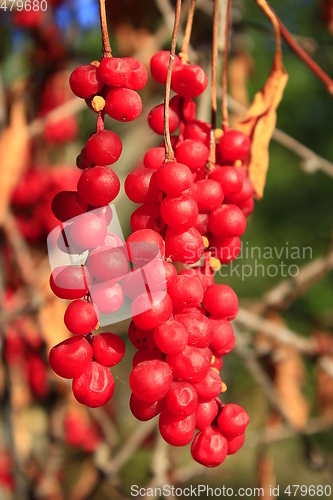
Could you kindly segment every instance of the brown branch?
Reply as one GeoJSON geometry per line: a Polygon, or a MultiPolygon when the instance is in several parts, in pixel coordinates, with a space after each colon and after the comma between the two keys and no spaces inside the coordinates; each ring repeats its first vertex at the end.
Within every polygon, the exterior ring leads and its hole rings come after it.
{"type": "Polygon", "coordinates": [[[195,12],[196,0],[191,0],[190,10],[189,11],[186,25],[184,37],[183,42],[181,49],[179,53],[179,57],[181,58],[183,64],[187,64],[189,59],[188,56],[188,52],[190,40],[192,29],[194,13],[195,12]]]}
{"type": "Polygon", "coordinates": [[[229,41],[230,18],[231,8],[231,1],[233,0],[228,0],[227,10],[226,15],[226,20],[224,51],[223,63],[222,76],[222,128],[224,132],[228,130],[229,124],[228,114],[227,93],[227,64],[229,41]]]}
{"type": "Polygon", "coordinates": [[[107,58],[111,58],[112,54],[110,42],[108,33],[107,20],[106,11],[105,0],[99,0],[100,14],[101,31],[102,35],[102,58],[106,57],[107,58]]]}
{"type": "Polygon", "coordinates": [[[218,47],[218,20],[219,4],[218,0],[214,0],[213,25],[212,50],[212,59],[211,76],[212,80],[211,85],[211,120],[210,143],[210,149],[209,156],[207,161],[208,171],[210,168],[214,168],[216,161],[216,139],[215,135],[216,127],[217,99],[216,85],[217,83],[217,69],[218,47]]]}
{"type": "Polygon", "coordinates": [[[180,18],[181,6],[181,0],[177,0],[172,38],[169,63],[166,84],[165,90],[164,109],[164,130],[165,152],[165,162],[169,162],[175,159],[170,137],[169,124],[169,105],[170,97],[171,79],[176,47],[178,30],[180,18]]]}
{"type": "Polygon", "coordinates": [[[329,75],[317,64],[299,44],[279,18],[272,7],[266,2],[268,6],[271,11],[274,15],[279,25],[281,35],[285,41],[293,51],[305,64],[322,82],[326,87],[329,93],[333,95],[333,81],[329,75]]]}

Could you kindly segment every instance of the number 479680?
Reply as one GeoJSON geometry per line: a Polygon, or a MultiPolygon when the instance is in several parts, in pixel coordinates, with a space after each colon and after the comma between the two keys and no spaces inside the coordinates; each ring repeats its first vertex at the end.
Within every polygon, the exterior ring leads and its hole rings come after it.
{"type": "Polygon", "coordinates": [[[332,489],[330,485],[316,485],[318,486],[312,485],[309,486],[305,485],[297,485],[290,485],[283,491],[286,495],[295,497],[297,494],[301,496],[311,496],[315,497],[316,496],[320,497],[324,496],[326,497],[330,497],[332,493],[332,489]]]}
{"type": "Polygon", "coordinates": [[[19,1],[13,0],[5,0],[0,4],[0,9],[5,11],[9,10],[10,11],[14,10],[21,11],[23,10],[28,11],[37,11],[41,10],[43,12],[47,10],[47,0],[24,0],[26,1],[18,0],[19,1]]]}

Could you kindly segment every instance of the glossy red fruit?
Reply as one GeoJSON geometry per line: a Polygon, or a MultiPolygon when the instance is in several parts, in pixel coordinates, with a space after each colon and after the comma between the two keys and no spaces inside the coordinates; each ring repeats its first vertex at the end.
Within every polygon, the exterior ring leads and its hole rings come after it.
{"type": "Polygon", "coordinates": [[[198,396],[198,400],[201,402],[208,402],[218,397],[221,392],[222,388],[222,381],[220,376],[214,369],[210,368],[206,376],[203,380],[198,383],[193,384],[198,396]]]}
{"type": "Polygon", "coordinates": [[[77,336],[65,340],[53,347],[49,354],[49,363],[53,371],[58,375],[64,378],[68,378],[69,379],[80,376],[90,365],[93,355],[93,351],[91,346],[87,340],[82,336],[77,336]]]}
{"type": "Polygon", "coordinates": [[[203,289],[201,284],[199,280],[195,277],[183,275],[178,277],[176,281],[168,286],[168,292],[172,301],[174,305],[180,308],[185,307],[195,307],[199,305],[202,301],[203,297],[203,289]]]}
{"type": "Polygon", "coordinates": [[[144,168],[140,168],[131,172],[126,178],[124,186],[125,191],[127,196],[132,202],[137,203],[146,203],[153,202],[157,199],[161,192],[161,189],[158,187],[156,179],[156,171],[153,169],[144,168]]]}
{"type": "Polygon", "coordinates": [[[145,67],[143,63],[132,57],[126,57],[122,58],[127,62],[130,68],[130,73],[128,81],[126,83],[125,87],[134,90],[139,90],[143,89],[146,84],[148,79],[148,75],[145,67]]]}
{"type": "Polygon", "coordinates": [[[209,214],[205,213],[203,214],[198,214],[197,220],[196,221],[194,225],[194,227],[202,236],[206,235],[209,231],[209,214]]]}
{"type": "Polygon", "coordinates": [[[199,267],[184,269],[178,274],[183,275],[193,276],[197,278],[200,282],[203,288],[204,292],[206,291],[208,287],[214,284],[214,274],[210,267],[206,270],[204,266],[199,266],[199,267]]]}
{"type": "Polygon", "coordinates": [[[191,383],[197,383],[204,379],[204,378],[208,372],[212,356],[209,348],[203,349],[191,346],[187,346],[182,352],[172,355],[167,355],[166,360],[172,369],[174,377],[189,381],[191,383]]]}
{"type": "Polygon", "coordinates": [[[227,458],[228,443],[225,437],[223,437],[218,428],[214,426],[208,426],[205,430],[198,432],[193,441],[191,448],[191,454],[194,460],[207,467],[217,467],[227,458]]]}
{"type": "Polygon", "coordinates": [[[60,298],[69,300],[78,299],[84,296],[88,293],[89,286],[91,286],[92,282],[91,274],[85,266],[75,265],[68,266],[61,266],[54,269],[51,274],[50,279],[50,287],[55,295],[60,298]]]}
{"type": "Polygon", "coordinates": [[[61,191],[55,195],[52,201],[51,208],[53,213],[56,218],[62,222],[68,221],[68,220],[73,218],[86,212],[88,208],[87,202],[82,199],[77,191],[61,191]]]}
{"type": "Polygon", "coordinates": [[[195,411],[198,401],[198,397],[196,391],[192,385],[187,382],[179,380],[175,380],[172,384],[165,398],[167,407],[170,412],[175,414],[187,416],[192,415],[195,411]]]}
{"type": "Polygon", "coordinates": [[[165,272],[165,268],[161,259],[155,259],[145,265],[144,268],[140,268],[133,270],[126,275],[122,280],[122,288],[127,297],[133,300],[139,296],[148,292],[151,293],[164,290],[166,292],[167,286],[165,272]]]}
{"type": "Polygon", "coordinates": [[[172,316],[172,302],[169,295],[164,292],[154,292],[151,294],[144,294],[136,298],[131,305],[131,313],[134,323],[140,328],[144,330],[150,330],[167,321],[172,316]]]}
{"type": "Polygon", "coordinates": [[[106,206],[114,200],[120,191],[120,183],[119,179],[113,170],[104,166],[96,166],[91,168],[84,170],[79,180],[77,188],[80,196],[85,202],[94,207],[99,207],[106,206]]]}
{"type": "Polygon", "coordinates": [[[118,121],[125,122],[129,122],[134,120],[141,114],[142,108],[142,101],[140,95],[135,91],[130,89],[124,88],[114,88],[110,89],[106,96],[105,101],[105,112],[112,118],[118,121]]]}
{"type": "Polygon", "coordinates": [[[214,333],[211,344],[211,347],[216,354],[220,356],[224,356],[232,351],[236,343],[236,339],[233,330],[232,326],[228,320],[222,319],[217,319],[212,316],[209,319],[212,326],[214,333]]]}
{"type": "MultiPolygon", "coordinates": [[[[159,83],[164,84],[166,83],[168,69],[170,58],[170,51],[159,51],[153,55],[150,61],[150,68],[151,74],[154,80],[159,83]]],[[[179,57],[175,55],[173,66],[173,69],[180,65],[181,65],[181,61],[179,57]]]]}
{"type": "Polygon", "coordinates": [[[246,217],[250,216],[253,212],[255,207],[253,197],[251,196],[242,202],[238,204],[239,207],[242,211],[245,216],[246,217]]]}
{"type": "Polygon", "coordinates": [[[198,187],[199,196],[198,203],[198,207],[200,212],[211,211],[217,209],[221,204],[223,202],[224,196],[221,185],[217,182],[213,180],[209,179],[204,179],[197,182],[196,184],[198,187]]]}
{"type": "Polygon", "coordinates": [[[69,83],[72,91],[75,95],[83,99],[86,99],[96,94],[103,88],[104,84],[97,73],[97,69],[96,66],[90,64],[88,65],[82,65],[77,67],[71,74],[69,79],[69,83]]]}
{"type": "Polygon", "coordinates": [[[92,249],[104,243],[107,233],[107,223],[105,219],[98,216],[92,213],[85,213],[76,218],[71,225],[70,231],[72,240],[74,241],[74,243],[83,249],[92,249]]]}
{"type": "Polygon", "coordinates": [[[125,344],[123,340],[118,336],[112,333],[103,332],[103,333],[94,336],[92,343],[93,355],[95,361],[106,367],[112,367],[120,363],[123,358],[125,354],[125,344]]]}
{"type": "Polygon", "coordinates": [[[225,158],[232,161],[243,160],[247,157],[250,152],[251,146],[251,142],[248,136],[241,132],[237,130],[229,130],[224,133],[220,140],[219,144],[219,148],[222,155],[225,158]]]}
{"type": "Polygon", "coordinates": [[[225,404],[222,409],[218,417],[217,422],[219,428],[223,435],[227,436],[228,438],[238,436],[244,434],[246,428],[250,421],[250,417],[244,408],[236,404],[225,404]]]}
{"type": "Polygon", "coordinates": [[[161,215],[166,224],[177,229],[187,230],[191,227],[193,227],[197,219],[198,213],[198,207],[196,203],[191,196],[183,195],[176,197],[167,196],[163,200],[160,207],[161,215]]]}
{"type": "Polygon", "coordinates": [[[133,394],[140,400],[153,403],[164,398],[171,386],[173,379],[172,372],[168,364],[163,361],[157,360],[150,361],[145,361],[138,364],[132,371],[130,375],[129,382],[133,394]]]}
{"type": "Polygon", "coordinates": [[[166,257],[172,259],[170,260],[189,264],[193,264],[199,261],[204,252],[204,246],[201,234],[193,227],[184,232],[178,230],[174,228],[168,227],[165,238],[165,251],[166,257]]]}
{"type": "Polygon", "coordinates": [[[114,392],[114,380],[112,375],[108,369],[95,361],[92,361],[84,373],[83,373],[78,377],[73,380],[72,388],[74,396],[78,402],[92,408],[103,406],[111,399],[114,392]]]}
{"type": "Polygon", "coordinates": [[[241,434],[241,435],[232,438],[228,438],[227,436],[228,446],[228,455],[232,455],[236,453],[243,445],[245,441],[245,434],[241,434]]]}
{"type": "Polygon", "coordinates": [[[65,312],[64,317],[64,322],[68,330],[72,333],[76,335],[87,335],[97,326],[99,313],[97,307],[92,303],[85,300],[75,300],[69,304],[65,312]]]}
{"type": "MultiPolygon", "coordinates": [[[[160,104],[153,108],[150,112],[148,116],[148,124],[151,129],[156,133],[160,135],[164,135],[164,104],[160,104]]],[[[169,127],[170,133],[174,132],[179,128],[180,122],[179,114],[171,108],[169,108],[169,127]]]]}
{"type": "Polygon", "coordinates": [[[120,309],[124,301],[124,294],[122,289],[119,284],[114,284],[111,280],[111,283],[107,281],[102,283],[95,282],[93,286],[90,289],[91,296],[94,303],[98,308],[101,314],[111,314],[115,312],[120,309]]]}
{"type": "Polygon", "coordinates": [[[164,242],[161,236],[154,231],[150,229],[143,229],[133,233],[127,238],[126,243],[127,248],[129,257],[134,266],[141,267],[148,262],[152,260],[157,256],[159,252],[162,257],[165,255],[164,242]]]}
{"type": "Polygon", "coordinates": [[[136,349],[140,350],[146,348],[148,348],[148,342],[149,338],[153,335],[154,331],[152,329],[151,331],[143,330],[136,326],[134,322],[132,320],[131,322],[128,331],[128,336],[130,341],[136,349]]]}
{"type": "Polygon", "coordinates": [[[151,203],[146,203],[137,208],[131,215],[130,220],[130,224],[133,232],[144,229],[150,229],[159,232],[165,227],[165,223],[162,219],[160,212],[160,202],[153,202],[151,203]]]}
{"type": "Polygon", "coordinates": [[[163,354],[159,349],[155,348],[156,349],[152,349],[149,347],[148,347],[138,350],[133,357],[132,364],[133,368],[137,366],[139,364],[145,361],[160,360],[162,360],[163,356],[163,354]]]}
{"type": "Polygon", "coordinates": [[[210,132],[211,126],[207,123],[199,120],[195,120],[186,124],[184,131],[184,139],[193,139],[202,142],[208,149],[210,145],[210,132]]]}
{"type": "Polygon", "coordinates": [[[162,438],[169,444],[173,446],[185,446],[190,443],[193,437],[195,429],[195,415],[193,414],[185,417],[182,415],[175,414],[170,412],[166,407],[160,414],[159,421],[159,428],[162,438]]]}
{"type": "Polygon", "coordinates": [[[87,260],[87,267],[90,273],[93,277],[109,286],[116,283],[105,283],[108,281],[115,280],[119,280],[127,274],[129,266],[128,258],[126,252],[125,247],[119,248],[113,248],[105,245],[91,251],[87,260]]]}
{"type": "Polygon", "coordinates": [[[159,414],[165,407],[165,401],[166,400],[162,399],[153,403],[148,403],[143,401],[139,399],[133,394],[131,394],[129,405],[132,413],[134,417],[141,421],[146,421],[150,420],[159,414]]]}
{"type": "Polygon", "coordinates": [[[92,163],[88,158],[85,151],[85,149],[84,147],[81,151],[81,153],[77,156],[76,161],[76,165],[79,169],[83,170],[91,166],[92,163]]]}
{"type": "Polygon", "coordinates": [[[216,166],[209,176],[209,178],[219,183],[221,186],[225,196],[233,195],[240,192],[242,188],[243,184],[243,177],[237,168],[231,166],[227,166],[219,167],[221,166],[216,166]]]}
{"type": "Polygon", "coordinates": [[[184,350],[187,344],[188,336],[187,332],[184,326],[179,322],[171,318],[167,321],[161,324],[155,328],[153,333],[155,342],[157,346],[163,353],[170,354],[175,354],[184,350]]]}
{"type": "Polygon", "coordinates": [[[252,198],[254,190],[251,182],[247,177],[243,177],[243,183],[242,188],[239,192],[232,194],[226,195],[225,198],[225,203],[231,204],[240,205],[250,198],[252,198]]]}
{"type": "Polygon", "coordinates": [[[193,183],[193,179],[192,174],[190,170],[187,166],[180,163],[174,162],[167,162],[160,167],[157,171],[156,176],[157,183],[159,187],[162,191],[168,195],[175,197],[180,196],[182,192],[190,188],[193,183]]]}
{"type": "Polygon", "coordinates": [[[245,232],[246,226],[246,219],[243,213],[239,207],[235,205],[227,204],[228,205],[223,205],[215,209],[214,211],[210,213],[209,220],[209,226],[210,230],[215,236],[220,237],[227,238],[241,236],[245,232]]]}
{"type": "Polygon", "coordinates": [[[207,428],[213,421],[217,415],[219,407],[215,399],[207,402],[198,402],[195,413],[196,419],[196,430],[203,430],[207,428]]]}
{"type": "Polygon", "coordinates": [[[188,334],[188,345],[195,346],[195,347],[204,348],[209,346],[212,340],[213,336],[213,330],[212,325],[207,317],[201,314],[189,313],[175,315],[175,319],[181,323],[185,327],[188,334]]]}
{"type": "Polygon", "coordinates": [[[186,139],[177,145],[175,154],[178,162],[186,165],[190,168],[192,172],[195,172],[206,164],[209,154],[209,150],[207,146],[201,142],[197,140],[191,139],[186,139]]]}
{"type": "Polygon", "coordinates": [[[192,98],[197,97],[203,93],[207,86],[208,81],[206,75],[204,71],[199,65],[192,64],[189,64],[176,67],[172,75],[171,84],[171,88],[179,95],[183,97],[188,97],[192,98]]]}
{"type": "Polygon", "coordinates": [[[165,148],[163,147],[155,147],[148,149],[148,150],[145,155],[143,161],[145,167],[147,168],[151,168],[157,170],[163,165],[165,158],[165,148]]]}
{"type": "Polygon", "coordinates": [[[134,90],[140,90],[145,86],[148,76],[145,68],[143,64],[134,58],[130,57],[117,58],[114,57],[110,58],[103,58],[98,68],[98,73],[103,82],[112,87],[123,87],[134,90]]]}
{"type": "Polygon", "coordinates": [[[222,284],[214,284],[207,289],[204,295],[202,303],[204,308],[213,316],[217,318],[222,319],[231,320],[235,318],[238,312],[238,298],[236,294],[229,285],[222,284]]]}
{"type": "Polygon", "coordinates": [[[97,165],[110,165],[116,162],[119,158],[121,154],[122,150],[122,143],[118,135],[114,132],[110,130],[102,130],[91,135],[87,141],[85,149],[86,155],[91,162],[97,165]]]}
{"type": "Polygon", "coordinates": [[[241,241],[239,237],[224,238],[220,238],[213,236],[210,241],[210,247],[209,247],[212,256],[218,258],[222,264],[227,264],[236,259],[241,251],[241,241]]]}

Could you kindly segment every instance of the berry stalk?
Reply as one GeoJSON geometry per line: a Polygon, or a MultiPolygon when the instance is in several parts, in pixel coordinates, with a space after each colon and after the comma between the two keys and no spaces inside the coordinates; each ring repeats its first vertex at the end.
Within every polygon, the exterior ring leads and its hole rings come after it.
{"type": "Polygon", "coordinates": [[[230,18],[231,8],[231,4],[232,0],[228,0],[226,19],[225,39],[224,50],[223,66],[222,75],[222,128],[223,132],[227,131],[229,127],[228,111],[227,100],[227,64],[229,41],[230,18]]]}
{"type": "Polygon", "coordinates": [[[105,2],[105,0],[101,0],[99,1],[100,13],[101,31],[102,35],[102,58],[111,58],[112,54],[110,42],[108,33],[107,20],[105,2]]]}
{"type": "Polygon", "coordinates": [[[194,12],[195,12],[196,0],[191,0],[190,10],[189,10],[185,31],[184,38],[183,42],[182,47],[179,53],[179,56],[183,64],[187,64],[188,62],[188,51],[193,24],[194,12]]]}

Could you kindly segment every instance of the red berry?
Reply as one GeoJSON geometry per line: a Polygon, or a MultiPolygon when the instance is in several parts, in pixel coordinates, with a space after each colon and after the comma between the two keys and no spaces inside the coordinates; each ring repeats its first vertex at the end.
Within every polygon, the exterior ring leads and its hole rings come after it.
{"type": "Polygon", "coordinates": [[[196,419],[196,430],[203,430],[207,428],[213,421],[217,415],[219,408],[217,403],[215,399],[207,402],[198,402],[195,413],[196,419]]]}
{"type": "Polygon", "coordinates": [[[122,150],[122,143],[119,137],[115,132],[108,130],[101,130],[103,131],[97,132],[90,136],[86,144],[85,151],[88,158],[93,163],[97,165],[110,165],[116,162],[119,158],[121,154],[122,150]]]}
{"type": "MultiPolygon", "coordinates": [[[[154,107],[150,112],[148,116],[148,124],[151,129],[156,133],[160,135],[164,135],[164,104],[161,104],[154,107]]],[[[179,128],[180,122],[179,114],[171,108],[169,108],[169,129],[170,133],[174,132],[179,128]]]]}
{"type": "Polygon", "coordinates": [[[187,230],[191,227],[193,227],[198,215],[198,207],[195,201],[189,196],[184,194],[176,198],[169,196],[163,199],[160,209],[162,218],[168,225],[177,229],[187,230]]]}
{"type": "Polygon", "coordinates": [[[188,97],[193,98],[198,96],[203,93],[207,86],[208,81],[206,75],[204,71],[200,66],[193,64],[189,64],[176,67],[172,75],[171,84],[171,88],[179,95],[183,97],[188,97]]]}
{"type": "Polygon", "coordinates": [[[151,203],[146,203],[137,208],[131,215],[130,221],[131,227],[133,232],[143,229],[150,229],[159,232],[165,227],[165,223],[162,219],[160,213],[160,202],[153,202],[151,203]]]}
{"type": "Polygon", "coordinates": [[[195,429],[195,415],[193,414],[185,417],[182,415],[175,414],[170,412],[166,407],[160,414],[159,421],[159,428],[162,438],[169,444],[175,446],[185,446],[190,443],[193,437],[195,429]]]}
{"type": "Polygon", "coordinates": [[[227,436],[228,438],[231,437],[239,436],[244,433],[246,428],[250,421],[250,417],[244,408],[236,404],[227,404],[223,406],[223,407],[218,417],[217,422],[219,428],[223,435],[227,436]]]}
{"type": "Polygon", "coordinates": [[[239,237],[224,238],[220,238],[213,236],[210,241],[210,245],[209,249],[212,256],[218,258],[222,264],[227,264],[236,259],[239,254],[240,254],[241,250],[241,242],[239,237]]]}
{"type": "Polygon", "coordinates": [[[64,378],[68,378],[68,379],[80,376],[90,365],[93,355],[93,351],[88,341],[82,336],[77,336],[65,340],[53,347],[49,354],[49,363],[53,371],[58,375],[64,378]]]}
{"type": "Polygon", "coordinates": [[[228,455],[231,455],[236,453],[243,445],[245,441],[245,434],[242,434],[240,435],[232,438],[228,438],[227,436],[228,446],[228,455]]]}
{"type": "Polygon", "coordinates": [[[198,207],[200,212],[211,211],[217,209],[221,204],[223,202],[224,196],[221,186],[218,182],[210,179],[204,179],[197,182],[196,184],[198,187],[199,196],[198,203],[198,207]]]}
{"type": "MultiPolygon", "coordinates": [[[[170,51],[159,51],[153,55],[150,61],[150,68],[151,74],[154,80],[159,83],[164,84],[166,83],[168,69],[170,58],[170,51]]],[[[175,55],[173,66],[173,69],[180,65],[181,65],[181,61],[179,57],[175,55]]]]}
{"type": "Polygon", "coordinates": [[[96,66],[90,64],[88,65],[82,65],[76,68],[71,74],[69,79],[69,83],[72,91],[75,95],[83,99],[86,99],[96,94],[103,88],[104,84],[97,73],[97,69],[96,66]]]}
{"type": "Polygon", "coordinates": [[[137,398],[146,402],[155,402],[164,398],[171,386],[173,379],[172,372],[168,364],[163,361],[157,360],[152,360],[150,361],[145,361],[138,364],[132,371],[130,375],[129,382],[132,392],[137,398]]]}
{"type": "Polygon", "coordinates": [[[51,206],[54,216],[62,222],[64,222],[86,212],[88,207],[87,202],[82,199],[77,191],[61,191],[53,197],[51,206]]]}
{"type": "Polygon", "coordinates": [[[198,400],[201,402],[208,402],[219,396],[221,392],[222,388],[222,381],[220,376],[214,369],[210,368],[206,376],[203,380],[198,383],[193,384],[198,396],[198,400]]]}
{"type": "Polygon", "coordinates": [[[146,203],[153,202],[157,199],[161,192],[161,190],[158,186],[156,180],[156,171],[152,169],[145,168],[141,168],[131,172],[126,178],[124,186],[125,191],[127,196],[132,202],[137,203],[146,203]]]}
{"type": "Polygon", "coordinates": [[[132,121],[138,117],[141,113],[142,109],[142,101],[140,95],[135,91],[130,89],[122,88],[114,88],[110,89],[106,96],[105,101],[105,112],[112,118],[119,121],[123,122],[127,122],[132,121]]]}
{"type": "Polygon", "coordinates": [[[195,120],[186,124],[184,131],[184,139],[193,139],[202,142],[208,149],[210,146],[210,132],[211,126],[207,123],[199,120],[195,120]]]}
{"type": "Polygon", "coordinates": [[[153,333],[155,342],[157,346],[163,353],[170,354],[175,354],[184,350],[187,344],[188,336],[187,332],[184,326],[179,322],[173,319],[169,319],[169,320],[161,324],[155,328],[153,333]]]}
{"type": "Polygon", "coordinates": [[[82,265],[72,265],[68,266],[61,266],[54,269],[51,274],[50,279],[50,286],[54,294],[59,298],[71,300],[80,298],[86,295],[89,287],[92,283],[92,278],[87,268],[82,265]]]}
{"type": "Polygon", "coordinates": [[[119,284],[115,284],[111,282],[104,282],[100,283],[96,282],[90,287],[90,292],[92,299],[94,303],[98,308],[101,314],[111,314],[119,310],[122,305],[124,301],[124,294],[122,289],[119,284]]]}
{"type": "Polygon", "coordinates": [[[202,236],[206,235],[209,231],[209,216],[206,212],[205,214],[198,214],[197,220],[196,221],[194,225],[194,227],[202,236]]]}
{"type": "Polygon", "coordinates": [[[244,178],[243,179],[243,183],[242,188],[239,192],[232,194],[226,195],[225,198],[225,203],[231,204],[240,205],[250,198],[252,198],[254,190],[251,181],[246,177],[244,178]]]}
{"type": "Polygon", "coordinates": [[[84,147],[81,151],[81,153],[77,156],[76,161],[76,165],[78,168],[83,170],[91,166],[92,163],[88,158],[85,151],[85,149],[84,147]]]}
{"type": "Polygon", "coordinates": [[[186,139],[177,145],[176,150],[176,157],[178,162],[186,165],[190,168],[192,172],[196,172],[198,168],[205,166],[209,155],[209,150],[207,146],[201,142],[197,140],[191,139],[186,139]]]}
{"type": "Polygon", "coordinates": [[[113,57],[111,58],[103,58],[98,68],[98,74],[105,84],[114,87],[123,87],[134,90],[140,90],[145,86],[148,77],[144,65],[134,58],[129,57],[117,58],[113,57]]]}
{"type": "Polygon", "coordinates": [[[232,351],[235,345],[236,341],[232,326],[230,322],[224,319],[217,319],[212,316],[209,320],[212,326],[214,333],[211,343],[211,347],[216,354],[220,356],[224,356],[232,351]]]}
{"type": "Polygon", "coordinates": [[[95,361],[92,361],[84,373],[73,380],[72,388],[74,396],[78,402],[92,408],[103,406],[110,400],[114,392],[114,380],[112,375],[108,369],[95,361]]]}
{"type": "Polygon", "coordinates": [[[148,150],[145,155],[143,161],[145,167],[157,170],[163,165],[165,158],[165,148],[163,147],[155,147],[148,149],[148,150]]]}
{"type": "Polygon", "coordinates": [[[219,148],[222,156],[228,160],[234,161],[239,160],[243,160],[247,157],[250,152],[251,142],[248,136],[241,132],[237,130],[228,130],[221,138],[219,144],[219,148]]]}
{"type": "Polygon", "coordinates": [[[192,174],[190,170],[187,166],[180,163],[174,162],[167,162],[160,167],[157,171],[156,176],[157,183],[160,189],[165,193],[171,196],[175,197],[181,195],[182,192],[190,188],[193,182],[192,174]]]}
{"type": "Polygon", "coordinates": [[[202,303],[204,308],[213,316],[217,318],[222,319],[231,320],[235,318],[238,312],[238,298],[236,294],[229,285],[222,284],[214,284],[207,289],[204,295],[202,303]]]}
{"type": "MultiPolygon", "coordinates": [[[[120,248],[120,247],[113,248],[105,245],[91,251],[87,260],[87,267],[92,276],[105,284],[105,282],[113,280],[119,280],[128,273],[129,263],[126,253],[125,247],[120,248]]],[[[113,285],[110,282],[107,286],[113,285]]]]}
{"type": "Polygon", "coordinates": [[[118,194],[120,189],[120,183],[119,179],[113,170],[104,166],[97,166],[86,169],[82,174],[77,187],[79,194],[83,200],[94,207],[99,207],[106,206],[114,200],[118,194]]]}
{"type": "Polygon", "coordinates": [[[123,358],[125,354],[125,344],[123,340],[118,336],[112,333],[106,333],[104,332],[94,336],[92,343],[93,355],[95,361],[106,367],[112,367],[118,364],[123,358]]]}
{"type": "Polygon", "coordinates": [[[204,379],[208,372],[212,356],[212,355],[208,348],[202,349],[188,345],[182,352],[172,355],[167,355],[166,360],[172,369],[174,377],[189,381],[191,383],[197,383],[204,379]]]}
{"type": "Polygon", "coordinates": [[[92,303],[85,300],[75,300],[69,304],[66,310],[64,317],[64,322],[66,326],[70,332],[76,335],[86,335],[90,333],[97,325],[98,321],[98,310],[96,306],[92,303]]]}
{"type": "Polygon", "coordinates": [[[247,217],[251,215],[254,209],[254,200],[251,196],[242,202],[238,205],[241,210],[242,210],[243,214],[247,217]]]}
{"type": "Polygon", "coordinates": [[[139,364],[145,361],[160,360],[162,360],[163,356],[163,353],[158,349],[152,349],[148,347],[147,348],[143,348],[136,352],[134,356],[133,357],[132,364],[133,368],[137,366],[139,364]]]}
{"type": "Polygon", "coordinates": [[[90,249],[95,248],[100,245],[104,243],[107,233],[107,225],[106,220],[98,216],[93,213],[85,213],[76,218],[71,225],[70,231],[71,233],[71,237],[75,244],[76,244],[83,249],[90,249]]]}
{"type": "Polygon", "coordinates": [[[166,400],[162,399],[153,403],[148,403],[141,400],[135,397],[134,394],[131,394],[129,404],[131,411],[135,418],[141,421],[146,421],[150,420],[156,416],[164,409],[165,405],[165,401],[166,400]]]}
{"type": "Polygon", "coordinates": [[[228,442],[222,435],[217,427],[213,426],[208,426],[205,430],[198,432],[193,441],[191,448],[191,454],[194,460],[207,467],[217,467],[227,458],[228,442]]]}
{"type": "Polygon", "coordinates": [[[175,319],[181,323],[185,327],[188,334],[188,345],[190,345],[201,348],[209,347],[213,337],[213,329],[209,319],[204,316],[204,315],[192,313],[186,313],[184,314],[176,315],[175,319]]]}
{"type": "Polygon", "coordinates": [[[140,350],[148,347],[148,342],[149,338],[153,335],[154,331],[152,329],[151,331],[143,330],[136,326],[134,322],[132,320],[129,326],[128,333],[128,334],[130,342],[132,343],[135,348],[140,350]]]}
{"type": "Polygon", "coordinates": [[[188,416],[193,414],[197,406],[198,401],[198,397],[196,391],[192,385],[187,382],[178,380],[173,382],[165,398],[167,407],[170,412],[175,414],[188,416]]]}
{"type": "Polygon", "coordinates": [[[243,184],[243,177],[237,168],[231,166],[227,166],[221,167],[217,166],[211,173],[209,177],[211,179],[218,182],[220,184],[225,195],[226,196],[232,195],[240,192],[242,188],[243,184]]]}
{"type": "Polygon", "coordinates": [[[199,305],[202,301],[203,297],[203,289],[201,284],[199,280],[195,277],[183,275],[177,278],[176,282],[172,283],[168,286],[168,292],[172,301],[174,305],[180,308],[185,307],[195,307],[199,305]]]}
{"type": "Polygon", "coordinates": [[[150,330],[155,328],[169,319],[172,314],[172,303],[169,295],[164,292],[154,292],[152,295],[144,294],[136,298],[131,305],[131,313],[134,323],[140,328],[144,330],[150,330]]]}
{"type": "Polygon", "coordinates": [[[126,241],[126,244],[130,261],[135,265],[141,267],[148,262],[152,260],[157,256],[159,252],[163,258],[165,254],[164,246],[164,242],[161,236],[154,231],[150,229],[143,229],[138,231],[137,231],[129,236],[126,241]]]}
{"type": "Polygon", "coordinates": [[[201,266],[197,267],[185,269],[184,269],[178,274],[183,275],[193,276],[197,278],[200,282],[203,288],[204,292],[206,291],[208,287],[214,284],[214,275],[213,271],[209,268],[205,270],[204,266],[201,266]]]}
{"type": "Polygon", "coordinates": [[[165,241],[165,253],[167,258],[171,258],[173,261],[177,261],[189,264],[195,263],[199,261],[204,252],[204,246],[201,234],[193,227],[188,230],[183,232],[174,228],[169,227],[166,232],[165,241]]]}
{"type": "Polygon", "coordinates": [[[212,233],[216,236],[225,238],[229,237],[233,237],[240,236],[245,232],[246,226],[246,219],[243,213],[239,207],[235,205],[231,205],[223,205],[219,207],[212,212],[209,217],[209,227],[212,233]]]}
{"type": "Polygon", "coordinates": [[[146,84],[148,79],[148,75],[145,66],[141,62],[136,59],[132,57],[127,57],[123,58],[128,64],[130,68],[130,74],[125,86],[126,88],[134,90],[139,90],[143,89],[146,84]]]}

